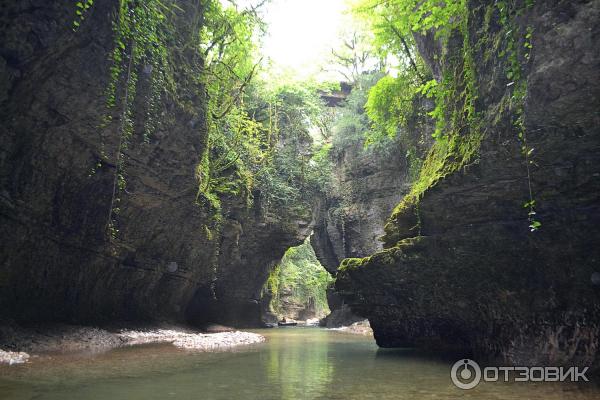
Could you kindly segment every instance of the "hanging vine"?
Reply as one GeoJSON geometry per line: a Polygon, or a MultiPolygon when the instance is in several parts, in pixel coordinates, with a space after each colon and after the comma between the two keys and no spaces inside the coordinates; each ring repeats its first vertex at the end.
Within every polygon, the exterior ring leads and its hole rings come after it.
{"type": "Polygon", "coordinates": [[[529,61],[532,48],[533,28],[528,26],[524,35],[515,21],[515,17],[522,14],[524,10],[533,6],[533,0],[527,0],[522,7],[518,6],[516,1],[511,1],[500,1],[495,3],[500,15],[500,23],[507,31],[505,49],[501,54],[506,56],[508,65],[507,64],[506,76],[510,81],[508,85],[512,88],[512,95],[510,101],[510,108],[513,113],[513,125],[517,132],[517,137],[520,143],[520,147],[524,160],[526,172],[528,199],[523,205],[527,212],[530,231],[535,233],[541,226],[541,222],[537,219],[536,204],[532,183],[532,168],[535,164],[533,157],[535,149],[529,145],[527,138],[527,131],[524,118],[524,109],[527,92],[527,82],[523,75],[523,63],[520,58],[522,57],[525,62],[529,61]],[[520,49],[521,42],[524,50],[520,49]]]}
{"type": "Polygon", "coordinates": [[[85,20],[86,16],[88,10],[93,6],[94,0],[84,0],[75,2],[75,16],[72,23],[72,28],[74,32],[80,27],[81,23],[85,20]]]}
{"type": "Polygon", "coordinates": [[[106,93],[106,104],[108,111],[105,120],[106,126],[112,122],[112,110],[119,104],[119,121],[117,127],[118,136],[117,147],[105,157],[107,162],[115,167],[107,226],[112,238],[119,232],[115,225],[114,216],[118,215],[120,202],[119,193],[125,190],[126,183],[125,162],[125,154],[134,131],[134,111],[140,71],[149,76],[150,92],[145,100],[148,104],[143,126],[143,141],[148,142],[152,134],[159,127],[158,110],[163,91],[174,88],[173,78],[170,69],[167,43],[174,29],[170,15],[179,9],[174,2],[155,0],[141,2],[136,0],[121,0],[113,26],[114,34],[114,48],[111,54],[112,66],[110,70],[110,78],[106,93]]]}

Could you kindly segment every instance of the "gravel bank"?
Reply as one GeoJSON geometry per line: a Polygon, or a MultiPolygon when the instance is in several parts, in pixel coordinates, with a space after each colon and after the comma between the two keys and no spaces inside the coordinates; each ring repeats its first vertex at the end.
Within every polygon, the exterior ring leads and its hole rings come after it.
{"type": "Polygon", "coordinates": [[[264,342],[265,338],[260,335],[248,332],[234,331],[214,333],[202,333],[183,327],[128,329],[115,329],[108,330],[92,327],[65,325],[38,326],[25,328],[14,324],[0,325],[0,364],[15,364],[27,362],[31,355],[55,352],[98,352],[120,347],[156,343],[171,343],[180,348],[197,351],[222,351],[237,346],[264,342]]]}
{"type": "Polygon", "coordinates": [[[11,365],[15,364],[19,364],[27,362],[30,356],[24,352],[13,352],[0,350],[0,364],[7,364],[11,365]]]}
{"type": "Polygon", "coordinates": [[[236,346],[264,342],[265,338],[260,335],[252,333],[239,331],[215,333],[193,333],[177,330],[158,329],[146,331],[124,330],[117,335],[128,345],[134,345],[152,343],[162,343],[169,342],[178,347],[192,350],[209,351],[225,349],[236,346]]]}

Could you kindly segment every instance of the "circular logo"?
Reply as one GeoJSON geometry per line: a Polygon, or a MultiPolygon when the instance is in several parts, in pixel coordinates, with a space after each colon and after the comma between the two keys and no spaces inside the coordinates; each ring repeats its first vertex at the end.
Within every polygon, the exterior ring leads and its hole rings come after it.
{"type": "Polygon", "coordinates": [[[471,389],[477,386],[481,379],[481,369],[475,361],[468,359],[461,359],[452,366],[451,373],[451,378],[454,385],[459,388],[465,390],[471,389]]]}

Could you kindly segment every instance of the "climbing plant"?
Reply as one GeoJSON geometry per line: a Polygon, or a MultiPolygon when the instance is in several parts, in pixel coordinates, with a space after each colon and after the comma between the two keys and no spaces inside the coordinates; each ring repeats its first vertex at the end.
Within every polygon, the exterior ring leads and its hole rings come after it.
{"type": "Polygon", "coordinates": [[[528,198],[523,205],[527,212],[528,219],[531,232],[537,231],[541,226],[541,222],[537,219],[537,215],[532,182],[532,166],[536,164],[533,158],[535,149],[528,144],[524,115],[524,109],[527,92],[527,82],[523,75],[524,65],[529,60],[532,48],[532,39],[533,31],[532,27],[527,27],[524,33],[515,22],[515,17],[521,14],[525,9],[530,8],[534,5],[534,0],[528,0],[521,4],[513,0],[499,1],[495,4],[500,16],[500,23],[506,30],[504,49],[500,55],[506,57],[507,61],[506,76],[509,81],[509,86],[512,90],[512,95],[510,99],[510,109],[512,113],[512,123],[516,131],[524,161],[526,172],[528,198]]]}
{"type": "MultiPolygon", "coordinates": [[[[375,0],[360,0],[355,3],[355,13],[369,20],[375,36],[375,42],[384,51],[391,51],[406,61],[399,75],[401,79],[407,71],[413,71],[417,84],[401,86],[402,80],[386,77],[372,89],[367,107],[369,117],[377,131],[390,135],[395,134],[394,128],[403,125],[411,103],[406,101],[414,94],[433,99],[436,107],[428,114],[435,120],[434,144],[420,166],[419,176],[415,181],[409,194],[396,208],[394,215],[410,207],[418,210],[418,199],[424,191],[445,176],[475,161],[483,133],[480,113],[476,108],[478,94],[474,61],[475,47],[485,52],[484,46],[492,47],[492,37],[483,37],[477,44],[472,43],[469,30],[469,9],[467,0],[394,0],[383,2],[375,0]],[[433,34],[439,42],[446,44],[455,31],[463,39],[462,48],[459,52],[442,53],[438,62],[444,66],[442,77],[426,80],[414,48],[414,34],[428,35],[433,34]]],[[[527,137],[523,116],[523,106],[526,93],[526,82],[522,78],[523,62],[527,61],[531,47],[531,29],[526,33],[524,42],[525,54],[521,57],[521,51],[517,47],[519,31],[514,19],[523,9],[532,5],[533,1],[497,1],[494,6],[499,10],[502,34],[505,38],[500,56],[507,57],[507,77],[511,82],[511,108],[513,121],[525,160],[529,195],[525,206],[528,210],[529,227],[533,232],[542,225],[535,218],[535,203],[531,182],[532,149],[527,143],[527,137]]],[[[485,17],[488,25],[490,15],[489,11],[485,17]]]]}
{"type": "MultiPolygon", "coordinates": [[[[144,142],[149,142],[154,131],[160,127],[160,107],[166,98],[190,114],[207,114],[193,119],[206,122],[200,128],[209,130],[198,134],[206,139],[199,157],[197,176],[199,183],[198,200],[215,210],[214,219],[220,218],[220,196],[248,196],[252,178],[248,164],[261,160],[261,136],[264,129],[260,123],[252,119],[244,105],[244,95],[258,68],[259,61],[255,60],[256,46],[255,35],[262,25],[255,8],[240,10],[234,5],[226,6],[219,0],[205,0],[184,11],[175,0],[120,0],[113,22],[114,46],[110,56],[112,63],[106,94],[107,111],[103,126],[116,129],[118,136],[117,149],[101,149],[102,160],[93,172],[103,163],[115,166],[114,180],[107,225],[112,237],[118,233],[114,218],[119,212],[120,194],[126,186],[125,154],[135,129],[142,130],[144,142]],[[149,93],[144,93],[143,110],[135,110],[140,74],[149,78],[149,93]],[[205,99],[206,111],[193,109],[202,106],[201,99],[205,99]],[[135,121],[144,109],[143,120],[135,121]]],[[[93,2],[89,1],[76,4],[81,21],[93,2]]]]}
{"type": "MultiPolygon", "coordinates": [[[[172,0],[150,0],[142,2],[135,0],[120,0],[113,19],[114,47],[110,54],[111,65],[109,82],[105,91],[107,109],[101,128],[112,128],[116,130],[118,137],[116,149],[108,149],[102,140],[100,160],[92,170],[92,176],[102,164],[115,165],[115,170],[107,222],[107,229],[114,238],[118,231],[115,225],[114,216],[119,214],[119,193],[125,189],[124,153],[128,146],[134,130],[134,108],[138,86],[139,73],[148,76],[149,86],[149,95],[145,98],[146,108],[142,125],[143,138],[146,142],[159,125],[159,107],[164,91],[176,91],[170,61],[169,47],[176,29],[172,16],[179,11],[184,11],[172,0]]],[[[77,30],[94,4],[94,0],[83,0],[75,3],[75,11],[76,17],[73,23],[73,29],[77,30]]]]}
{"type": "Polygon", "coordinates": [[[72,27],[73,30],[76,31],[85,19],[87,11],[92,7],[94,0],[84,0],[75,2],[75,16],[73,20],[72,27]]]}
{"type": "MultiPolygon", "coordinates": [[[[110,80],[106,91],[107,107],[111,109],[118,107],[118,144],[112,160],[116,168],[107,225],[113,236],[118,232],[112,216],[119,213],[119,193],[125,189],[124,152],[128,147],[134,128],[134,120],[133,115],[140,69],[150,76],[151,93],[148,100],[148,109],[144,135],[146,141],[152,130],[156,128],[161,91],[169,85],[173,86],[173,79],[170,73],[167,42],[175,30],[168,15],[178,9],[174,2],[154,0],[140,2],[133,0],[121,0],[116,18],[113,24],[115,45],[111,55],[113,64],[110,71],[110,80]]],[[[111,113],[107,113],[106,123],[110,123],[113,117],[111,113]]]]}
{"type": "Polygon", "coordinates": [[[244,103],[246,93],[259,67],[260,61],[255,59],[256,49],[254,33],[261,28],[262,24],[254,8],[239,11],[233,6],[225,7],[218,1],[210,1],[205,8],[205,23],[200,32],[200,50],[204,59],[204,66],[202,80],[207,96],[207,112],[208,144],[205,152],[201,155],[196,174],[199,182],[198,199],[205,199],[215,210],[221,210],[220,197],[230,195],[244,197],[249,202],[252,179],[248,164],[261,162],[264,155],[260,151],[264,137],[264,129],[260,123],[253,120],[244,103]]]}

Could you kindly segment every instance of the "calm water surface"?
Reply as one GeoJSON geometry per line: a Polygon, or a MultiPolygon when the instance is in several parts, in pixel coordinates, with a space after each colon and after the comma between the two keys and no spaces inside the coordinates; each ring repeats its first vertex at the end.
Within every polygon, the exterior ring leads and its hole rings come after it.
{"type": "Polygon", "coordinates": [[[450,367],[454,360],[435,359],[404,350],[379,350],[371,338],[312,328],[282,328],[258,331],[267,337],[267,342],[223,353],[195,353],[179,350],[169,345],[157,345],[119,349],[99,354],[46,356],[34,359],[31,364],[9,367],[0,367],[0,399],[205,399],[341,399],[541,399],[545,400],[562,399],[600,399],[600,388],[591,383],[581,385],[545,383],[536,384],[514,383],[482,383],[476,389],[464,391],[454,388],[449,377],[450,367]]]}

